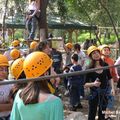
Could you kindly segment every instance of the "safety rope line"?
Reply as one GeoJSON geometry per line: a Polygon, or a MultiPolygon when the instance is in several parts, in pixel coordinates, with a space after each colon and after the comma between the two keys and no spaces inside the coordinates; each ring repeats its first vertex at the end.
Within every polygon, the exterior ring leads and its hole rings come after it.
{"type": "Polygon", "coordinates": [[[39,77],[37,78],[24,79],[12,80],[4,81],[0,81],[0,85],[12,84],[21,83],[31,82],[36,81],[47,80],[53,78],[57,78],[58,77],[62,78],[70,76],[74,76],[81,75],[96,71],[101,70],[107,69],[115,67],[120,67],[120,65],[114,65],[112,66],[108,66],[99,68],[95,68],[89,69],[82,71],[78,71],[70,73],[62,74],[52,75],[39,77]]]}

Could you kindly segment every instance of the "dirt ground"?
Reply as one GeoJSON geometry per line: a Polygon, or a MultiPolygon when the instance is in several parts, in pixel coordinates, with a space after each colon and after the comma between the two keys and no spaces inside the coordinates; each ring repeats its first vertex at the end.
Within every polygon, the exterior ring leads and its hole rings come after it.
{"type": "MultiPolygon", "coordinates": [[[[64,111],[65,117],[66,119],[69,115],[73,113],[73,111],[70,111],[69,108],[70,104],[69,103],[69,97],[64,95],[65,91],[65,89],[63,85],[61,85],[59,89],[59,91],[61,98],[63,101],[64,107],[64,111]]],[[[118,95],[115,96],[115,106],[113,111],[112,112],[111,118],[113,118],[113,120],[120,120],[120,92],[116,94],[118,95]]],[[[88,114],[88,100],[84,99],[82,101],[81,99],[82,106],[83,104],[83,109],[78,109],[77,112],[82,112],[87,118],[88,114]]],[[[88,95],[88,90],[85,91],[86,95],[88,95]]],[[[97,116],[96,115],[96,120],[97,120],[97,116]]]]}

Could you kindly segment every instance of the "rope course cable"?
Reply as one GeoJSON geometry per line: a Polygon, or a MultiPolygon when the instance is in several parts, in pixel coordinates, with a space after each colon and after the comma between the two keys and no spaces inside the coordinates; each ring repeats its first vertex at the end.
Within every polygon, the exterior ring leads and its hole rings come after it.
{"type": "Polygon", "coordinates": [[[31,82],[35,81],[48,80],[49,79],[58,77],[63,78],[69,76],[73,76],[85,74],[96,71],[104,69],[108,69],[114,67],[120,67],[120,65],[112,65],[114,66],[109,66],[98,68],[86,69],[88,70],[74,72],[70,73],[62,74],[53,75],[47,76],[43,76],[38,78],[24,79],[13,80],[5,81],[0,81],[0,85],[12,84],[21,83],[31,82]]]}

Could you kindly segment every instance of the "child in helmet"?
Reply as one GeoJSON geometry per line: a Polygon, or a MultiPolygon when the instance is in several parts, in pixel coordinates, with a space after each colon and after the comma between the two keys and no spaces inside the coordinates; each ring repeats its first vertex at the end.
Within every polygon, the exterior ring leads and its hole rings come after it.
{"type": "MultiPolygon", "coordinates": [[[[23,68],[24,58],[17,58],[19,59],[15,60],[11,66],[11,73],[13,77],[14,75],[15,80],[26,78],[25,74],[24,73],[23,68]]],[[[14,101],[15,96],[19,89],[25,88],[24,87],[28,84],[26,83],[16,83],[18,84],[14,84],[11,90],[10,95],[11,99],[13,99],[14,101]]]]}
{"type": "MultiPolygon", "coordinates": [[[[27,86],[23,89],[19,91],[18,92],[15,98],[15,99],[11,114],[11,120],[64,120],[63,111],[63,106],[61,101],[60,98],[57,97],[51,94],[50,93],[47,83],[47,80],[43,80],[39,81],[29,82],[27,86]]],[[[45,76],[48,71],[48,70],[52,65],[52,61],[48,55],[42,52],[33,52],[27,56],[24,62],[23,68],[27,79],[33,78],[37,78],[41,76],[45,76]]]]}
{"type": "MultiPolygon", "coordinates": [[[[111,50],[109,46],[107,45],[102,45],[100,48],[100,49],[102,56],[101,56],[104,61],[110,66],[113,66],[115,62],[114,61],[110,56],[111,52],[111,50]]],[[[116,68],[112,67],[114,68],[110,68],[110,70],[112,77],[115,83],[116,82],[117,82],[119,78],[117,73],[116,72],[116,68]]]]}
{"type": "MultiPolygon", "coordinates": [[[[116,73],[116,68],[112,67],[114,68],[110,68],[110,72],[113,79],[114,80],[110,83],[111,85],[108,91],[109,94],[108,99],[108,103],[106,111],[106,118],[110,118],[110,115],[112,115],[108,112],[110,111],[113,109],[114,104],[114,100],[115,90],[113,95],[110,93],[112,88],[114,89],[114,82],[117,82],[119,78],[117,72],[116,73]],[[107,114],[108,113],[108,116],[107,114]]],[[[114,65],[114,61],[111,57],[110,59],[110,53],[111,51],[109,46],[107,45],[102,45],[101,47],[100,45],[100,49],[102,56],[101,57],[103,60],[104,61],[110,66],[113,66],[114,65]]]]}
{"type": "MultiPolygon", "coordinates": [[[[9,118],[10,112],[12,108],[12,103],[9,96],[11,88],[12,88],[12,85],[8,84],[6,85],[0,85],[0,120],[8,120],[9,118]]],[[[0,81],[7,81],[8,77],[8,67],[9,65],[8,60],[5,55],[0,54],[0,81]]]]}
{"type": "Polygon", "coordinates": [[[8,61],[12,60],[11,56],[10,55],[11,50],[15,48],[15,49],[19,49],[20,51],[21,56],[25,55],[24,54],[24,53],[20,48],[20,41],[19,40],[15,40],[11,43],[12,47],[12,48],[4,52],[4,55],[7,57],[8,61]]]}
{"type": "Polygon", "coordinates": [[[34,52],[38,44],[36,41],[32,41],[30,44],[30,46],[29,53],[33,52],[33,50],[34,52]]]}
{"type": "MultiPolygon", "coordinates": [[[[112,76],[111,78],[110,70],[108,69],[103,69],[101,70],[100,70],[92,72],[86,74],[85,83],[85,88],[90,88],[89,105],[89,109],[88,120],[95,120],[96,113],[97,111],[97,106],[98,108],[98,119],[101,120],[105,120],[105,113],[107,105],[108,99],[108,90],[110,85],[109,82],[112,81],[112,76]]],[[[88,68],[99,68],[103,67],[108,66],[108,64],[104,62],[101,58],[100,50],[95,46],[90,46],[87,51],[87,53],[91,60],[91,66],[88,68]]],[[[114,94],[114,90],[112,88],[111,90],[112,94],[114,94]]]]}
{"type": "Polygon", "coordinates": [[[15,48],[13,49],[12,49],[10,53],[10,57],[13,59],[9,61],[9,74],[8,78],[10,79],[14,79],[14,76],[12,76],[11,71],[11,66],[15,60],[21,57],[21,55],[20,50],[19,50],[15,48]]]}

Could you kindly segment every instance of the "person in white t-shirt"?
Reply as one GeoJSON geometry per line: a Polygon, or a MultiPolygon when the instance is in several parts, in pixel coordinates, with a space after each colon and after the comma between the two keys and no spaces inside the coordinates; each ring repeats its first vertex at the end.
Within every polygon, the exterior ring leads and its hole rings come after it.
{"type": "Polygon", "coordinates": [[[83,70],[84,68],[84,66],[86,57],[85,53],[81,50],[81,48],[80,44],[76,43],[74,46],[74,50],[76,54],[78,54],[79,59],[78,62],[82,67],[83,70]]]}
{"type": "Polygon", "coordinates": [[[26,19],[26,27],[29,34],[28,39],[28,41],[34,40],[35,34],[35,33],[37,26],[38,14],[40,14],[40,12],[39,7],[40,9],[39,5],[39,1],[37,0],[30,0],[30,2],[28,8],[28,13],[26,19]]]}
{"type": "MultiPolygon", "coordinates": [[[[12,88],[12,85],[6,84],[8,85],[0,85],[0,120],[9,120],[10,110],[11,112],[12,106],[12,101],[11,101],[9,96],[11,88],[12,88]]],[[[8,75],[8,67],[9,65],[8,60],[5,55],[0,54],[0,81],[7,81],[8,75]]]]}

